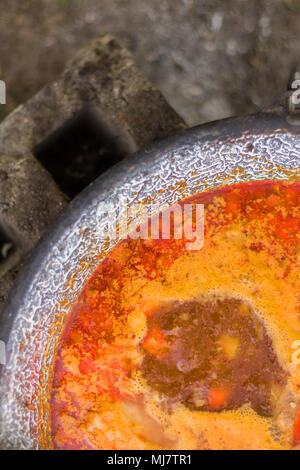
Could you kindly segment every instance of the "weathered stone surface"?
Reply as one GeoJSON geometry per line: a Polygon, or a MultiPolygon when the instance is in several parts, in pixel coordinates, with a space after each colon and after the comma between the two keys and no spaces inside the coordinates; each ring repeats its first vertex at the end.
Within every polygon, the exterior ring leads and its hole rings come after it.
{"type": "Polygon", "coordinates": [[[300,0],[225,0],[73,0],[1,0],[0,31],[0,75],[7,83],[7,106],[0,106],[0,118],[61,73],[66,63],[76,50],[97,35],[112,32],[134,55],[136,63],[165,95],[173,108],[179,112],[190,126],[234,115],[248,114],[268,105],[274,95],[281,93],[285,88],[289,76],[299,59],[300,42],[299,27],[300,0]]]}
{"type": "Polygon", "coordinates": [[[0,290],[0,309],[17,273],[17,265],[22,261],[67,204],[67,199],[54,182],[52,177],[41,165],[34,156],[34,151],[38,145],[86,109],[91,109],[120,141],[125,157],[145,147],[157,139],[169,136],[185,128],[185,124],[167,103],[161,94],[137,69],[129,52],[120,46],[112,36],[104,36],[96,39],[80,51],[71,62],[58,80],[44,88],[26,103],[11,113],[0,125],[0,224],[12,237],[16,247],[15,254],[0,266],[1,285],[0,290]]]}

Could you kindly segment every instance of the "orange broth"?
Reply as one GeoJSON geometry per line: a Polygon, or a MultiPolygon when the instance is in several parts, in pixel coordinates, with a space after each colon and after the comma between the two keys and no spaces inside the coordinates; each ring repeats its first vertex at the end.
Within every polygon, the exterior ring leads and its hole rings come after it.
{"type": "Polygon", "coordinates": [[[300,340],[300,283],[299,268],[300,246],[300,182],[264,181],[236,184],[205,192],[187,199],[179,203],[205,204],[205,239],[203,248],[195,251],[186,250],[186,239],[127,239],[120,242],[101,263],[84,287],[70,313],[56,356],[50,405],[52,442],[55,449],[288,449],[300,445],[300,365],[293,358],[295,342],[300,340]]]}

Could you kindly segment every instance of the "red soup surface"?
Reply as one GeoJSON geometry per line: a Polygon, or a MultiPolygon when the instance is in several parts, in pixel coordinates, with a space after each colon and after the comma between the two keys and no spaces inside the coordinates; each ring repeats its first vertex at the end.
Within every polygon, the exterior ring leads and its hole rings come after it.
{"type": "Polygon", "coordinates": [[[51,428],[53,447],[59,449],[289,449],[300,446],[300,283],[299,268],[300,246],[300,182],[265,181],[237,184],[206,192],[180,202],[180,204],[203,204],[205,217],[204,246],[200,249],[188,250],[186,238],[154,239],[127,239],[120,242],[101,263],[84,287],[71,311],[58,349],[54,370],[51,399],[51,428]]]}

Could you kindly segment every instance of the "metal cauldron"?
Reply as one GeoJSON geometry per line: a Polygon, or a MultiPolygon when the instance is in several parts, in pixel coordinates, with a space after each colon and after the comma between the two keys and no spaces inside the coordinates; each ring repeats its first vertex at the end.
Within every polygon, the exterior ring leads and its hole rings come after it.
{"type": "Polygon", "coordinates": [[[101,202],[109,203],[112,208],[117,206],[120,194],[127,197],[128,205],[142,201],[147,205],[154,201],[161,206],[170,205],[181,199],[209,189],[238,182],[280,179],[299,180],[300,166],[300,127],[288,123],[284,111],[276,112],[265,112],[246,117],[228,119],[190,129],[157,144],[114,167],[99,178],[74,200],[52,229],[39,244],[19,276],[2,317],[0,328],[0,337],[7,344],[7,365],[2,367],[0,390],[1,446],[5,448],[29,449],[52,448],[49,436],[49,389],[54,355],[66,317],[84,284],[99,263],[113,247],[117,240],[104,241],[99,235],[104,226],[110,223],[110,213],[105,213],[100,216],[97,210],[101,202]]]}

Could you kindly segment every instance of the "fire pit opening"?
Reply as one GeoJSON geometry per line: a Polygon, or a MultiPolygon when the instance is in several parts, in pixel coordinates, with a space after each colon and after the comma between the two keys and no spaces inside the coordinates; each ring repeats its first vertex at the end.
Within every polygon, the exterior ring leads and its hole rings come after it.
{"type": "Polygon", "coordinates": [[[114,129],[99,113],[92,109],[85,109],[79,113],[76,117],[66,123],[43,141],[33,150],[33,152],[42,165],[49,171],[60,188],[65,194],[71,198],[75,196],[102,173],[125,157],[130,153],[130,144],[126,143],[126,138],[119,129],[114,129]]]}
{"type": "Polygon", "coordinates": [[[8,234],[6,229],[2,226],[4,225],[0,223],[0,271],[2,270],[4,266],[15,252],[15,245],[12,239],[8,234]]]}

